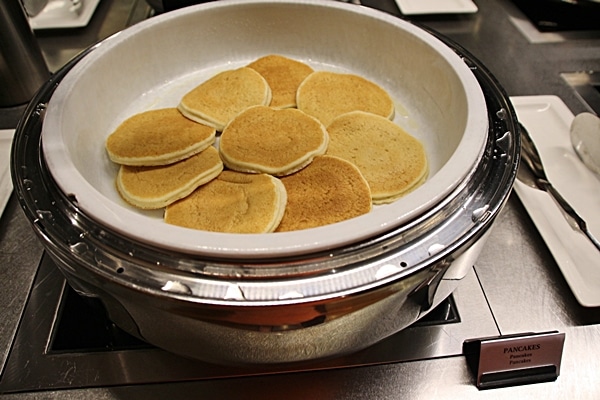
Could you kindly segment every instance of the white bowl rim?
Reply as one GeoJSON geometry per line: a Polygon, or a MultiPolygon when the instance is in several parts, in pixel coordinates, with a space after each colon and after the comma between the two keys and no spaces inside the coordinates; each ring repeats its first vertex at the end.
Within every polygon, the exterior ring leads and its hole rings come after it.
{"type": "Polygon", "coordinates": [[[139,23],[99,43],[94,50],[75,65],[58,86],[48,106],[42,129],[42,142],[44,155],[49,169],[59,188],[66,194],[74,194],[79,207],[87,216],[108,228],[132,239],[160,248],[189,254],[222,258],[245,259],[263,259],[302,255],[334,249],[378,235],[411,221],[440,202],[449,193],[473,173],[482,156],[487,138],[488,124],[485,99],[479,83],[462,59],[440,40],[409,22],[373,9],[331,1],[307,0],[227,0],[206,3],[167,13],[139,23]],[[82,176],[70,158],[66,146],[50,146],[46,144],[62,139],[60,111],[66,95],[77,82],[78,72],[82,71],[97,58],[110,51],[111,47],[144,29],[176,19],[181,15],[206,9],[263,3],[282,3],[316,5],[323,7],[353,9],[368,16],[399,27],[418,37],[439,51],[451,65],[465,87],[468,113],[464,135],[454,153],[439,172],[432,176],[421,186],[398,201],[374,210],[368,214],[334,224],[300,231],[262,234],[230,234],[192,230],[162,223],[159,228],[145,216],[109,201],[82,176]]]}

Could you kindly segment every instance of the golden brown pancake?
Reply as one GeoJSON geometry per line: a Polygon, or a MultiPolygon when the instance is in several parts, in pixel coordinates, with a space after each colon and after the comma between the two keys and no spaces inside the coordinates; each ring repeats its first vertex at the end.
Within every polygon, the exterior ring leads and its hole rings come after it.
{"type": "Polygon", "coordinates": [[[285,188],[279,179],[267,174],[248,174],[225,170],[217,178],[196,190],[191,195],[168,206],[165,212],[165,221],[171,224],[201,230],[230,233],[265,233],[272,232],[279,224],[284,212],[287,198],[285,188]]]}
{"type": "Polygon", "coordinates": [[[222,133],[219,144],[220,154],[224,163],[228,168],[242,172],[266,173],[278,176],[283,176],[294,172],[309,164],[314,157],[325,153],[328,142],[328,135],[323,125],[316,119],[296,109],[276,109],[264,106],[256,106],[248,109],[235,117],[222,133]]]}
{"type": "Polygon", "coordinates": [[[296,107],[296,93],[300,83],[314,70],[309,66],[301,62],[285,57],[278,55],[267,55],[256,60],[248,65],[248,66],[261,74],[267,81],[272,91],[272,98],[269,106],[276,108],[287,108],[296,107]]]}
{"type": "Polygon", "coordinates": [[[283,218],[276,232],[292,231],[317,227],[349,219],[369,212],[372,206],[370,190],[368,184],[358,169],[352,164],[340,158],[326,155],[315,157],[312,163],[303,169],[291,175],[281,178],[288,195],[288,200],[283,218]]]}
{"type": "Polygon", "coordinates": [[[335,117],[348,112],[359,110],[376,114],[391,119],[394,115],[394,104],[388,93],[378,85],[358,75],[338,73],[323,71],[317,71],[309,75],[301,84],[297,92],[297,108],[317,118],[327,127],[335,117]]]}
{"type": "Polygon", "coordinates": [[[164,207],[171,203],[188,195],[198,187],[214,179],[223,170],[223,165],[215,148],[211,146],[202,152],[176,163],[164,166],[128,166],[122,165],[117,176],[117,187],[122,197],[131,204],[142,209],[156,209],[164,207]]]}
{"type": "Polygon", "coordinates": [[[330,141],[327,154],[339,157],[351,162],[358,167],[369,184],[374,204],[391,202],[413,189],[426,178],[428,167],[425,151],[421,142],[406,132],[396,124],[386,118],[365,112],[357,111],[338,116],[327,128],[330,136],[330,141]]]}
{"type": "Polygon", "coordinates": [[[184,95],[177,108],[189,119],[215,127],[218,131],[222,131],[229,121],[246,108],[256,105],[268,105],[271,100],[271,90],[265,78],[253,69],[246,67],[223,71],[202,83],[184,95]]]}
{"type": "Polygon", "coordinates": [[[106,149],[111,160],[117,164],[136,166],[151,166],[171,164],[191,156],[202,151],[214,143],[216,132],[214,128],[194,122],[186,118],[176,108],[166,108],[143,112],[132,116],[123,122],[106,140],[106,149]]]}

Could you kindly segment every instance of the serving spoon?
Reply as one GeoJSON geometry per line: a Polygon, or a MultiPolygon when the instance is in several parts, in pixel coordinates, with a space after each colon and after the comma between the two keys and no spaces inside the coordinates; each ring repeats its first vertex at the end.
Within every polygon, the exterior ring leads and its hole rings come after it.
{"type": "Polygon", "coordinates": [[[592,113],[584,112],[575,116],[570,128],[570,135],[571,143],[576,153],[587,168],[591,170],[598,177],[600,177],[600,118],[592,113]]]}
{"type": "Polygon", "coordinates": [[[585,221],[553,186],[548,180],[538,151],[529,133],[523,125],[519,123],[521,134],[522,143],[521,150],[521,161],[518,168],[517,177],[523,183],[533,188],[547,192],[559,207],[566,220],[573,229],[583,233],[600,252],[600,243],[589,230],[585,221]]]}

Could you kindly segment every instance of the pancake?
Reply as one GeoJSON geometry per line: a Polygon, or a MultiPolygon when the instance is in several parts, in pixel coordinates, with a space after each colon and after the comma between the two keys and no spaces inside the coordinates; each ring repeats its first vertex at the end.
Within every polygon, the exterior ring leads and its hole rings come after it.
{"type": "Polygon", "coordinates": [[[214,143],[216,132],[214,128],[191,121],[184,117],[176,108],[166,108],[143,112],[132,116],[119,125],[115,131],[107,138],[105,145],[109,157],[113,162],[124,165],[137,166],[153,166],[170,164],[189,157],[202,151],[214,143]]]}
{"type": "Polygon", "coordinates": [[[166,208],[164,219],[167,223],[184,227],[209,231],[229,233],[265,233],[272,232],[279,224],[284,212],[287,198],[285,188],[279,179],[267,174],[248,174],[225,170],[217,178],[196,190],[189,196],[172,204],[166,208]]]}
{"type": "Polygon", "coordinates": [[[399,126],[386,118],[372,114],[359,111],[355,111],[340,116],[333,121],[327,128],[330,138],[329,146],[326,154],[339,157],[351,162],[358,167],[369,184],[374,204],[390,203],[413,189],[427,177],[428,165],[425,151],[421,142],[406,132],[399,126]]]}
{"type": "Polygon", "coordinates": [[[215,148],[211,146],[202,152],[176,163],[165,166],[121,166],[117,176],[117,188],[122,197],[131,204],[141,209],[156,209],[164,207],[171,203],[188,195],[198,187],[214,179],[223,170],[223,165],[215,148]]]}
{"type": "Polygon", "coordinates": [[[292,173],[308,165],[314,157],[325,153],[328,142],[328,136],[324,126],[316,119],[296,109],[276,109],[264,106],[255,106],[244,111],[231,121],[221,135],[219,143],[220,156],[227,167],[240,172],[261,173],[266,173],[278,176],[284,176],[292,173]]]}
{"type": "Polygon", "coordinates": [[[243,67],[238,69],[224,71],[214,76],[196,87],[183,96],[178,106],[181,113],[189,119],[214,127],[221,132],[230,120],[248,107],[256,105],[268,105],[271,100],[271,90],[266,80],[254,69],[243,67]]]}
{"type": "Polygon", "coordinates": [[[352,164],[340,158],[331,156],[318,156],[308,166],[294,174],[281,178],[288,195],[288,200],[283,218],[276,231],[281,232],[313,228],[342,221],[368,213],[372,207],[370,190],[368,184],[358,169],[352,164]]]}
{"type": "Polygon", "coordinates": [[[296,107],[296,93],[298,88],[301,83],[313,70],[310,66],[301,62],[285,57],[278,55],[266,55],[247,65],[259,73],[266,79],[272,92],[272,98],[269,106],[276,108],[287,108],[296,107]]]}
{"type": "Polygon", "coordinates": [[[358,75],[337,73],[325,71],[317,71],[309,75],[301,84],[297,92],[297,108],[317,118],[327,127],[336,116],[352,111],[363,111],[373,113],[391,119],[394,115],[394,104],[389,94],[382,88],[376,84],[358,75]]]}

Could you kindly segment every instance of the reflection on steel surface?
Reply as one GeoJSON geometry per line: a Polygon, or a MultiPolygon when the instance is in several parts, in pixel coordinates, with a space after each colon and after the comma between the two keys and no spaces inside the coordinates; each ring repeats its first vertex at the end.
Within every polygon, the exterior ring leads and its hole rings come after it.
{"type": "Polygon", "coordinates": [[[573,88],[584,104],[590,111],[600,116],[600,73],[592,71],[583,71],[581,72],[562,73],[561,77],[573,88]]]}

